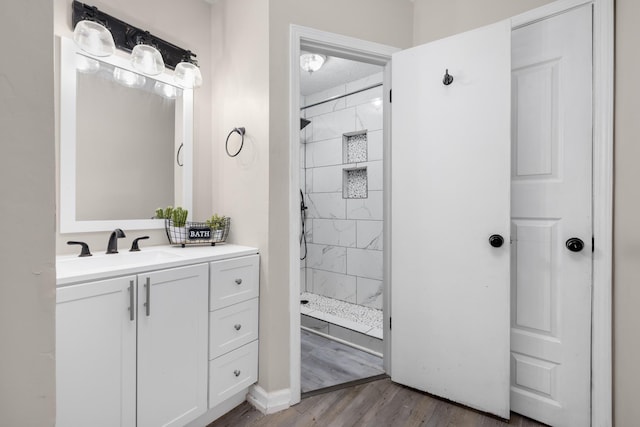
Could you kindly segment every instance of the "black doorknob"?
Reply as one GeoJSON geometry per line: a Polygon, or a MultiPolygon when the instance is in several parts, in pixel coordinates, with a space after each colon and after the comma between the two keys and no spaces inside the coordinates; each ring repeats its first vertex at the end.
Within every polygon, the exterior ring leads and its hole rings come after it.
{"type": "Polygon", "coordinates": [[[502,246],[504,242],[504,238],[498,234],[494,234],[489,237],[489,242],[492,247],[497,248],[501,247],[502,246]]]}
{"type": "Polygon", "coordinates": [[[574,237],[572,238],[571,238],[566,241],[566,248],[573,252],[580,252],[584,247],[584,243],[581,239],[574,237]]]}

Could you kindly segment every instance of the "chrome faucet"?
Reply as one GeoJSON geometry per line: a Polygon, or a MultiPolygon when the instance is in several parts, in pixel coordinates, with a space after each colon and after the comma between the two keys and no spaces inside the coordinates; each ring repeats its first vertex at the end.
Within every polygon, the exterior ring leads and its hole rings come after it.
{"type": "Polygon", "coordinates": [[[113,254],[118,253],[117,246],[117,239],[126,237],[125,233],[120,229],[118,228],[111,233],[109,240],[107,249],[106,254],[113,254]]]}

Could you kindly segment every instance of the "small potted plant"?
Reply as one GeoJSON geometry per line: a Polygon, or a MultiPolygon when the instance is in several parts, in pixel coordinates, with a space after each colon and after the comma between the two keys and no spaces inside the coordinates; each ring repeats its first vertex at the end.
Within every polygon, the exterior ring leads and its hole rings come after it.
{"type": "Polygon", "coordinates": [[[177,239],[177,243],[185,243],[187,239],[186,221],[188,215],[188,211],[180,207],[175,207],[171,212],[171,217],[174,229],[177,231],[176,235],[177,239]]]}
{"type": "Polygon", "coordinates": [[[181,207],[172,208],[174,207],[170,206],[164,209],[160,208],[156,209],[155,218],[165,220],[165,226],[170,243],[175,244],[184,244],[187,239],[186,221],[189,212],[181,207]]]}
{"type": "Polygon", "coordinates": [[[211,218],[207,219],[206,222],[207,226],[211,228],[212,232],[213,240],[216,241],[222,241],[224,232],[227,222],[227,217],[223,216],[219,216],[218,214],[214,214],[211,218]]]}

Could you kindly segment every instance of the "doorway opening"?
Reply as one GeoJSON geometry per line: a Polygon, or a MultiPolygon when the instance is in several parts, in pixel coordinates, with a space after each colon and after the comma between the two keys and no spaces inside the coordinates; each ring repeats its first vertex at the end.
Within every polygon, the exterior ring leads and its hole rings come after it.
{"type": "Polygon", "coordinates": [[[324,60],[321,68],[314,71],[299,70],[300,84],[300,144],[299,148],[300,216],[300,236],[301,390],[303,396],[385,374],[383,359],[383,185],[383,66],[323,54],[309,50],[302,50],[301,55],[314,54],[324,60]]]}

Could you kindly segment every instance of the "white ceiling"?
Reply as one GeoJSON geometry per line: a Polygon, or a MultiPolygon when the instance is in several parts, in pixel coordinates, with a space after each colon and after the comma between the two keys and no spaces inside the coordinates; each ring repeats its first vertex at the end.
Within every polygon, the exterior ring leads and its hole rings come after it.
{"type": "Polygon", "coordinates": [[[336,57],[327,57],[325,64],[317,71],[310,74],[300,69],[300,89],[301,95],[307,95],[318,92],[377,73],[383,70],[380,66],[354,61],[336,57]]]}

